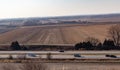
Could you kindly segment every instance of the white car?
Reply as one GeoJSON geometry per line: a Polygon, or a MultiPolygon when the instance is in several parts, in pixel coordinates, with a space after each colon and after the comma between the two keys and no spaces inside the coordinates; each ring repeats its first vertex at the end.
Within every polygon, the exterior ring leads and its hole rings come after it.
{"type": "Polygon", "coordinates": [[[36,54],[32,53],[28,53],[27,55],[26,53],[26,58],[39,58],[36,54]]]}

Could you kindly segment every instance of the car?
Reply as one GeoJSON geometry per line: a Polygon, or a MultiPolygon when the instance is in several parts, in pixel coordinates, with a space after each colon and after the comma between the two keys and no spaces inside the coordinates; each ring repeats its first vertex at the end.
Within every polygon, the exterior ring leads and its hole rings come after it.
{"type": "Polygon", "coordinates": [[[59,52],[64,52],[64,50],[60,50],[59,52]]]}
{"type": "Polygon", "coordinates": [[[111,55],[107,54],[106,53],[105,57],[111,57],[111,55]]]}
{"type": "Polygon", "coordinates": [[[115,55],[111,55],[112,58],[117,58],[117,56],[115,55]]]}
{"type": "Polygon", "coordinates": [[[27,56],[30,57],[37,57],[36,54],[32,53],[28,53],[27,56]]]}
{"type": "Polygon", "coordinates": [[[81,55],[79,54],[74,54],[74,57],[81,57],[81,55]]]}
{"type": "Polygon", "coordinates": [[[115,55],[110,55],[108,54],[104,56],[107,56],[105,57],[117,58],[117,56],[115,55]]]}

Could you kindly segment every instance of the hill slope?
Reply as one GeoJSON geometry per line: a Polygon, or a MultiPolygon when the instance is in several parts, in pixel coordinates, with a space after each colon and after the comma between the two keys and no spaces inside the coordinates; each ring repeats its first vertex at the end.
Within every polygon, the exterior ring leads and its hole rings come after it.
{"type": "Polygon", "coordinates": [[[28,26],[19,28],[2,34],[0,34],[0,44],[9,44],[13,41],[17,41],[16,40],[23,44],[73,44],[83,41],[85,38],[90,37],[95,37],[101,40],[102,42],[107,36],[107,31],[109,27],[113,25],[114,24],[109,24],[93,25],[83,25],[77,24],[79,25],[69,25],[53,26],[28,26]]]}

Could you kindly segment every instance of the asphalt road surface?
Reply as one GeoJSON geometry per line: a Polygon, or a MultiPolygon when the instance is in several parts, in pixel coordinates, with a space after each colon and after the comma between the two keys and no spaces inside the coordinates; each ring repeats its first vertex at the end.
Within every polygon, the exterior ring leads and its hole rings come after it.
{"type": "Polygon", "coordinates": [[[56,51],[0,51],[0,58],[9,58],[9,56],[13,56],[13,58],[21,58],[25,56],[27,56],[27,58],[47,58],[48,53],[50,53],[52,59],[74,59],[72,58],[81,59],[109,59],[112,57],[106,57],[106,55],[113,55],[117,56],[117,59],[120,59],[120,51],[66,51],[62,52],[56,51]],[[77,54],[81,56],[80,57],[76,57],[73,55],[77,54]],[[31,54],[36,56],[37,57],[30,56],[27,54],[31,54]]]}

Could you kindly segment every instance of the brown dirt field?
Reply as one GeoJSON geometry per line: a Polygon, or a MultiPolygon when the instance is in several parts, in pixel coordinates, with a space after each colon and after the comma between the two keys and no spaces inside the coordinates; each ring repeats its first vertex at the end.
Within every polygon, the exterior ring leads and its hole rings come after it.
{"type": "MultiPolygon", "coordinates": [[[[46,70],[120,70],[120,66],[119,68],[120,64],[118,63],[45,63],[44,65],[46,66],[46,70]]],[[[0,70],[6,70],[2,68],[5,66],[10,70],[23,70],[19,68],[23,65],[19,63],[0,63],[0,70]]]]}
{"type": "Polygon", "coordinates": [[[8,32],[1,34],[0,35],[0,44],[9,44],[13,41],[17,41],[16,40],[20,42],[22,44],[73,44],[83,41],[85,38],[90,37],[94,37],[100,39],[102,42],[106,37],[107,39],[107,32],[110,26],[115,25],[113,24],[109,24],[93,25],[83,25],[77,24],[79,25],[72,25],[74,26],[70,25],[50,26],[46,25],[48,26],[43,26],[42,28],[42,26],[22,27],[8,32]]]}

